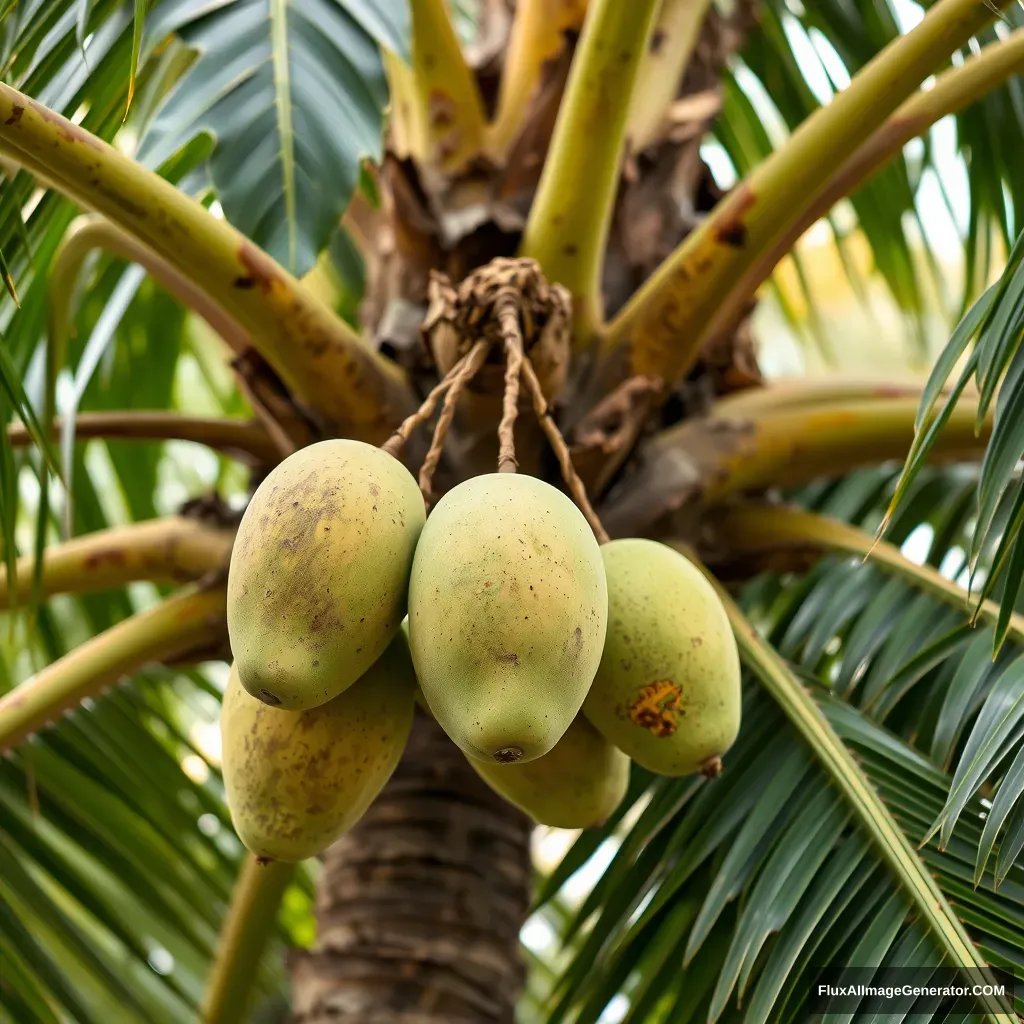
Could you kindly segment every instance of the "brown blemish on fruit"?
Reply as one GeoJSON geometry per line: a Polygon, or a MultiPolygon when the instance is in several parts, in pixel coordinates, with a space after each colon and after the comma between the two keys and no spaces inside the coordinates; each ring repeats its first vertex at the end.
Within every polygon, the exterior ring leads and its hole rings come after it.
{"type": "Polygon", "coordinates": [[[20,121],[24,111],[24,107],[15,103],[12,107],[12,111],[11,116],[3,122],[8,126],[16,124],[20,121]]]}
{"type": "Polygon", "coordinates": [[[640,696],[629,708],[629,718],[636,725],[649,731],[658,738],[666,738],[673,735],[677,728],[677,715],[680,711],[681,693],[680,687],[671,680],[661,680],[644,687],[640,696]]]}

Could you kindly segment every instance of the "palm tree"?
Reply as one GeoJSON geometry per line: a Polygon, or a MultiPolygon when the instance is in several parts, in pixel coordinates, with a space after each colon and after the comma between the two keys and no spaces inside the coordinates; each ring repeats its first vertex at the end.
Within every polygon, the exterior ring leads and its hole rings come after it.
{"type": "MultiPolygon", "coordinates": [[[[221,0],[217,3],[13,0],[2,13],[0,248],[8,294],[0,320],[0,518],[3,542],[0,731],[0,1018],[18,1022],[396,1022],[806,1020],[814,981],[847,966],[1024,978],[1024,618],[1015,610],[1024,568],[1022,452],[1024,291],[1024,149],[1024,13],[1013,0],[937,0],[933,4],[671,0],[451,3],[427,0],[221,0]],[[427,714],[419,714],[401,766],[358,826],[314,863],[258,865],[233,835],[220,777],[215,725],[227,671],[224,576],[245,497],[286,455],[325,436],[385,443],[405,420],[403,458],[435,496],[498,460],[504,458],[570,490],[601,533],[664,539],[703,564],[723,596],[745,667],[743,727],[719,778],[654,776],[634,766],[626,799],[604,826],[582,832],[538,875],[530,865],[531,822],[490,791],[427,714]],[[773,379],[759,367],[752,313],[774,303],[827,358],[843,364],[813,281],[822,251],[835,255],[861,299],[881,280],[899,317],[843,344],[894,353],[880,374],[773,379]],[[505,374],[496,293],[510,300],[525,375],[505,374]],[[958,289],[935,239],[950,205],[965,273],[958,289]],[[892,381],[891,365],[933,359],[936,330],[947,339],[927,383],[892,381]],[[958,149],[942,156],[934,125],[955,119],[958,149]],[[825,250],[796,245],[814,223],[828,225],[825,250]],[[427,452],[441,377],[448,396],[427,452]],[[962,211],[948,173],[968,181],[962,211]],[[544,941],[519,944],[526,919],[544,941]]],[[[934,1019],[1013,1021],[1009,996],[988,995],[970,1012],[934,1010],[934,1019]]]]}

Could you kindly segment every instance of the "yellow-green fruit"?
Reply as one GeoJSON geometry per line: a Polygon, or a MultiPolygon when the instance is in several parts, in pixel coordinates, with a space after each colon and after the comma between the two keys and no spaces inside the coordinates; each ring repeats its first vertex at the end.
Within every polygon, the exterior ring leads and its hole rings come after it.
{"type": "Polygon", "coordinates": [[[420,687],[435,719],[467,755],[502,762],[527,761],[549,752],[577,714],[599,664],[606,629],[607,593],[599,547],[583,515],[565,495],[539,479],[517,474],[490,474],[470,479],[448,492],[431,512],[417,547],[410,583],[409,604],[410,645],[420,687]]]}
{"type": "Polygon", "coordinates": [[[498,794],[542,824],[566,829],[594,827],[603,824],[621,802],[628,786],[630,762],[628,757],[605,740],[583,715],[577,715],[563,736],[547,754],[526,763],[503,764],[467,758],[474,769],[498,794]]]}
{"type": "Polygon", "coordinates": [[[344,691],[379,658],[398,630],[406,611],[407,585],[416,544],[425,519],[424,503],[416,482],[402,464],[378,448],[353,440],[329,440],[301,449],[276,467],[257,489],[240,523],[229,566],[227,619],[232,652],[242,684],[249,693],[271,705],[296,710],[319,706],[344,691]]]}
{"type": "Polygon", "coordinates": [[[736,644],[725,609],[710,583],[685,557],[667,546],[641,538],[612,541],[602,547],[609,593],[609,626],[601,665],[584,704],[584,714],[608,740],[649,771],[669,775],[685,775],[701,770],[714,772],[717,760],[734,742],[740,725],[740,665],[736,644]]]}
{"type": "Polygon", "coordinates": [[[399,634],[382,656],[357,683],[326,704],[300,712],[272,708],[246,693],[233,667],[223,704],[221,722],[223,775],[233,824],[244,845],[259,857],[293,863],[318,854],[357,822],[386,783],[401,757],[413,719],[415,679],[405,637],[399,634]]]}

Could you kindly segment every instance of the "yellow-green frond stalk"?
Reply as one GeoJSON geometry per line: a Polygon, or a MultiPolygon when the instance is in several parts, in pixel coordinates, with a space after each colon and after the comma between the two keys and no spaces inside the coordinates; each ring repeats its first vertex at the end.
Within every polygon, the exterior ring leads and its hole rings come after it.
{"type": "Polygon", "coordinates": [[[603,321],[601,278],[604,251],[616,195],[624,146],[627,117],[639,67],[646,51],[657,8],[657,0],[637,0],[632,4],[617,0],[594,0],[588,11],[537,193],[528,220],[519,254],[537,259],[549,280],[563,285],[572,293],[576,343],[584,347],[594,339],[603,321]]]}
{"type": "Polygon", "coordinates": [[[389,146],[399,159],[412,159],[419,165],[427,162],[428,146],[425,120],[426,114],[426,105],[420,102],[416,84],[416,78],[411,66],[389,51],[383,53],[385,71],[388,81],[390,98],[388,122],[390,133],[389,146]]]}
{"type": "Polygon", "coordinates": [[[418,111],[406,119],[413,129],[406,142],[425,146],[426,164],[449,174],[457,174],[481,154],[484,146],[485,119],[483,105],[474,75],[467,65],[444,0],[412,0],[412,63],[413,83],[418,111]]]}
{"type": "Polygon", "coordinates": [[[1010,0],[996,0],[990,6],[973,0],[939,0],[915,29],[894,41],[855,76],[848,88],[802,123],[789,140],[732,190],[643,285],[609,326],[607,345],[629,344],[632,372],[676,380],[691,367],[699,354],[702,336],[710,320],[735,283],[816,198],[826,185],[830,173],[854,152],[920,82],[990,20],[1010,0]]]}
{"type": "Polygon", "coordinates": [[[217,296],[219,306],[247,332],[253,345],[296,397],[335,429],[375,443],[385,439],[411,399],[398,368],[363,344],[359,336],[264,251],[171,184],[92,134],[29,97],[5,85],[0,85],[0,151],[42,181],[86,208],[100,213],[146,246],[208,294],[217,296]]]}
{"type": "MultiPolygon", "coordinates": [[[[233,538],[232,531],[207,525],[196,519],[175,516],[96,532],[44,549],[41,571],[41,596],[45,598],[58,593],[86,593],[117,588],[134,581],[175,582],[198,579],[208,573],[227,567],[233,538]]],[[[29,598],[35,563],[31,555],[19,559],[13,596],[5,568],[0,567],[0,611],[29,598]]]]}
{"type": "MultiPolygon", "coordinates": [[[[986,599],[976,605],[967,591],[929,565],[921,565],[907,558],[896,546],[873,537],[865,531],[841,521],[798,508],[754,503],[724,509],[715,519],[715,535],[723,540],[731,555],[766,553],[788,548],[802,550],[811,549],[852,555],[872,562],[946,604],[993,626],[998,625],[1000,608],[998,601],[986,599]]],[[[1012,612],[1008,617],[1007,635],[1017,643],[1024,643],[1024,615],[1012,612]]]]}
{"type": "Polygon", "coordinates": [[[248,1017],[258,977],[258,971],[265,948],[273,935],[283,897],[295,873],[295,865],[273,861],[261,863],[251,853],[245,857],[233,891],[204,996],[201,1019],[204,1024],[242,1024],[248,1017]]]}
{"type": "Polygon", "coordinates": [[[632,152],[640,152],[656,138],[677,94],[710,5],[710,0],[663,0],[645,57],[640,68],[628,118],[627,143],[632,152]]]}
{"type": "Polygon", "coordinates": [[[82,644],[0,698],[0,753],[8,751],[89,698],[95,698],[105,690],[151,663],[175,659],[195,651],[204,652],[225,638],[226,591],[223,586],[180,591],[153,607],[128,618],[82,644]]]}
{"type": "Polygon", "coordinates": [[[517,4],[501,78],[496,116],[489,129],[489,150],[493,158],[500,164],[523,125],[524,119],[541,79],[543,66],[561,52],[567,41],[567,34],[580,30],[586,12],[587,0],[521,0],[517,4]]]}

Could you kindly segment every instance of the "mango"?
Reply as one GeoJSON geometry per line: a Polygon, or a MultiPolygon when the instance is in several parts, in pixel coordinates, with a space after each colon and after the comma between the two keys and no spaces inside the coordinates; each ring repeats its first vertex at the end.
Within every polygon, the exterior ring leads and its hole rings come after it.
{"type": "Polygon", "coordinates": [[[605,738],[651,772],[668,775],[687,775],[701,770],[713,775],[720,766],[720,757],[734,743],[740,724],[740,665],[737,647],[725,609],[710,583],[692,563],[671,548],[647,539],[624,539],[607,543],[602,549],[609,593],[609,623],[601,665],[583,706],[584,714],[605,738]]]}
{"type": "Polygon", "coordinates": [[[630,762],[628,757],[605,740],[583,715],[577,715],[564,734],[549,752],[529,762],[504,764],[467,758],[472,767],[495,792],[543,825],[569,829],[594,827],[603,824],[619,805],[625,795],[629,780],[630,762]]]}
{"type": "Polygon", "coordinates": [[[227,620],[231,648],[241,683],[250,694],[271,705],[292,710],[309,709],[331,700],[360,678],[381,655],[395,635],[406,612],[407,588],[415,547],[425,519],[424,502],[415,480],[400,462],[379,449],[353,440],[329,440],[310,445],[285,459],[260,484],[242,518],[229,563],[227,620]]]}
{"type": "Polygon", "coordinates": [[[242,843],[259,858],[293,863],[317,855],[354,825],[378,795],[399,762],[413,721],[415,679],[406,641],[401,633],[363,677],[339,696],[318,707],[297,712],[271,707],[246,692],[233,665],[223,703],[221,721],[223,775],[232,822],[242,843]]]}
{"type": "Polygon", "coordinates": [[[432,510],[416,549],[409,590],[409,632],[412,655],[423,696],[436,720],[460,748],[471,756],[503,763],[532,760],[551,750],[576,716],[600,662],[607,621],[607,592],[599,547],[585,519],[570,499],[549,484],[522,474],[495,474],[473,477],[449,491],[432,510]]]}

